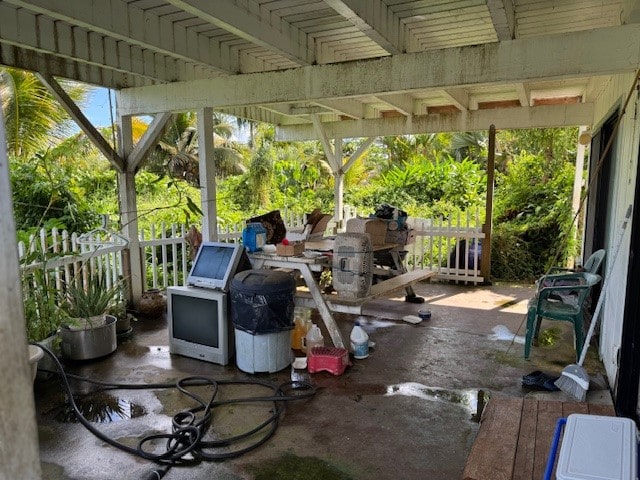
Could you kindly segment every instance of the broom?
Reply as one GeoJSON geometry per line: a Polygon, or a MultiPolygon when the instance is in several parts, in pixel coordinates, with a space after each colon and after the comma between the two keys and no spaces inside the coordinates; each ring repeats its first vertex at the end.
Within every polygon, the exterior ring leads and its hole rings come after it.
{"type": "MultiPolygon", "coordinates": [[[[587,372],[582,366],[585,360],[587,351],[596,326],[607,290],[608,284],[608,276],[604,282],[583,347],[578,363],[569,365],[563,370],[561,375],[554,383],[560,390],[568,394],[576,400],[580,402],[584,402],[589,388],[590,378],[587,372]]],[[[615,248],[614,255],[610,264],[614,265],[621,246],[627,224],[631,214],[632,207],[630,204],[623,221],[620,237],[615,248]]]]}

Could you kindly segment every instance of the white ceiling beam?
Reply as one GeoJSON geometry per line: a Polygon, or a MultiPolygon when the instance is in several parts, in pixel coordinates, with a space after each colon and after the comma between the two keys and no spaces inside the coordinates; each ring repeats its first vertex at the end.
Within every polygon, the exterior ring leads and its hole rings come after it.
{"type": "Polygon", "coordinates": [[[195,110],[205,104],[214,108],[288,102],[321,101],[327,99],[408,92],[419,89],[432,89],[437,90],[541,80],[576,78],[635,71],[640,61],[640,24],[622,26],[515,40],[504,42],[436,50],[339,64],[310,66],[282,71],[214,78],[146,87],[124,89],[118,92],[118,102],[122,115],[134,115],[168,111],[195,110]]]}
{"type": "MultiPolygon", "coordinates": [[[[55,21],[43,15],[35,14],[24,9],[18,9],[0,2],[0,30],[2,34],[2,45],[17,47],[14,57],[2,62],[5,65],[31,70],[26,59],[21,58],[21,52],[30,50],[43,57],[43,62],[55,64],[60,59],[65,59],[67,64],[76,66],[59,75],[77,80],[83,69],[89,66],[106,72],[110,70],[115,73],[128,74],[129,78],[141,77],[147,84],[156,81],[156,77],[164,75],[166,80],[175,79],[180,71],[180,76],[186,75],[193,79],[203,77],[191,75],[196,71],[184,69],[184,62],[167,58],[159,55],[149,58],[141,48],[110,39],[106,39],[96,33],[91,33],[80,27],[72,27],[63,21],[55,21]],[[54,58],[45,58],[45,55],[53,55],[54,58]]],[[[120,82],[119,87],[139,84],[134,80],[120,82]]],[[[101,84],[105,86],[113,86],[106,82],[101,84]]],[[[44,68],[42,72],[51,71],[44,68]]]]}
{"type": "Polygon", "coordinates": [[[347,160],[342,167],[342,172],[344,173],[348,172],[355,162],[366,152],[376,139],[376,137],[370,137],[364,139],[353,154],[347,160]]]}
{"type": "Polygon", "coordinates": [[[148,155],[151,150],[156,147],[160,138],[164,132],[166,126],[168,122],[172,117],[172,113],[163,113],[155,115],[155,116],[152,122],[147,128],[144,134],[136,144],[129,155],[128,154],[126,164],[127,171],[136,172],[140,164],[148,155]]]}
{"type": "Polygon", "coordinates": [[[356,119],[360,119],[365,117],[365,112],[363,104],[361,102],[347,98],[341,99],[325,99],[321,101],[315,101],[316,104],[327,108],[340,114],[356,119]]]}
{"type": "Polygon", "coordinates": [[[621,23],[625,24],[632,23],[636,23],[640,22],[640,2],[637,0],[623,0],[621,16],[621,23]]]}
{"type": "Polygon", "coordinates": [[[113,89],[127,87],[148,85],[152,83],[150,79],[110,69],[102,66],[78,63],[66,58],[52,57],[44,53],[33,50],[21,48],[8,44],[0,43],[0,65],[31,71],[46,72],[54,76],[66,78],[86,83],[105,86],[113,89]]]}
{"type": "Polygon", "coordinates": [[[441,91],[442,96],[448,100],[452,104],[457,108],[462,111],[467,111],[470,107],[470,101],[468,92],[462,88],[449,88],[441,91]]]}
{"type": "Polygon", "coordinates": [[[209,0],[167,0],[173,5],[254,44],[259,45],[277,53],[301,65],[311,65],[315,61],[313,48],[308,44],[308,36],[299,29],[281,20],[278,25],[272,26],[257,15],[241,7],[234,0],[217,0],[213,3],[209,0]]]}
{"type": "Polygon", "coordinates": [[[523,82],[516,83],[516,92],[521,105],[522,106],[531,106],[531,95],[529,85],[523,82]]]}
{"type": "Polygon", "coordinates": [[[410,95],[406,94],[390,94],[388,95],[377,95],[375,98],[391,107],[406,116],[411,116],[414,112],[414,104],[413,99],[410,95]]]}
{"type": "Polygon", "coordinates": [[[38,78],[65,110],[92,142],[120,173],[124,172],[124,161],[91,123],[60,85],[52,76],[48,76],[37,73],[38,78]]]}
{"type": "Polygon", "coordinates": [[[338,172],[341,167],[342,159],[338,159],[323,124],[318,115],[311,115],[312,124],[311,129],[314,134],[313,140],[319,140],[322,146],[328,161],[331,167],[333,172],[338,172]]]}
{"type": "Polygon", "coordinates": [[[105,36],[185,62],[197,64],[220,73],[235,73],[228,62],[224,62],[221,56],[219,46],[206,37],[184,27],[130,5],[120,0],[93,0],[81,2],[71,2],[67,0],[3,0],[3,3],[8,3],[51,18],[69,23],[105,36]]]}
{"type": "Polygon", "coordinates": [[[499,41],[512,40],[515,36],[515,12],[512,0],[486,0],[489,11],[494,28],[499,41]]]}
{"type": "MultiPolygon", "coordinates": [[[[593,104],[550,105],[531,107],[518,107],[503,109],[476,110],[451,114],[427,115],[408,117],[398,117],[337,122],[323,122],[322,127],[325,136],[329,138],[353,138],[375,136],[410,135],[414,134],[487,130],[492,123],[499,129],[544,128],[589,125],[593,123],[593,104]]],[[[282,141],[300,141],[317,139],[316,129],[306,124],[276,127],[276,139],[282,141]]]]}
{"type": "Polygon", "coordinates": [[[398,30],[400,21],[387,6],[385,3],[379,0],[356,1],[350,0],[324,0],[325,3],[355,26],[361,32],[390,54],[395,55],[403,53],[398,43],[399,39],[398,30]]]}

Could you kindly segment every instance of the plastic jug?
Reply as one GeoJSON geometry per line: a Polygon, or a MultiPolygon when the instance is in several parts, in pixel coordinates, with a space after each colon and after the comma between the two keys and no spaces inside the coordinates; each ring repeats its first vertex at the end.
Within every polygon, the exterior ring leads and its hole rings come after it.
{"type": "Polygon", "coordinates": [[[305,338],[305,346],[307,357],[310,353],[310,352],[313,347],[319,347],[324,346],[324,339],[320,330],[318,326],[314,324],[312,324],[311,328],[307,334],[305,338]]]}
{"type": "Polygon", "coordinates": [[[294,328],[291,332],[291,349],[302,350],[303,348],[304,339],[308,331],[308,325],[306,319],[297,316],[294,320],[294,328]]]}
{"type": "Polygon", "coordinates": [[[359,359],[363,359],[369,357],[369,336],[360,325],[359,321],[355,321],[354,326],[351,332],[350,337],[351,347],[353,354],[354,358],[359,359]]]}
{"type": "Polygon", "coordinates": [[[258,222],[253,222],[247,224],[242,233],[242,240],[244,245],[249,252],[255,252],[261,250],[266,243],[266,230],[262,224],[258,222]]]}

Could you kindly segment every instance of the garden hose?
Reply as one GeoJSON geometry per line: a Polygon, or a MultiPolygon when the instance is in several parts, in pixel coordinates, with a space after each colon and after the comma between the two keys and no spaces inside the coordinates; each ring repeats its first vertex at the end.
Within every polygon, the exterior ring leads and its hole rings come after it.
{"type": "Polygon", "coordinates": [[[238,380],[218,380],[205,376],[192,376],[183,378],[175,382],[148,384],[122,384],[95,380],[65,372],[60,362],[54,353],[46,347],[34,343],[55,361],[57,371],[42,370],[60,375],[63,390],[67,395],[69,404],[79,422],[99,439],[114,447],[158,464],[157,468],[148,473],[143,479],[148,480],[161,479],[173,466],[185,466],[198,464],[202,461],[219,461],[238,457],[259,447],[272,437],[276,430],[286,402],[305,399],[315,395],[315,387],[308,382],[300,381],[290,381],[279,385],[258,379],[238,380]],[[140,439],[136,448],[121,443],[107,436],[86,419],[77,405],[68,379],[96,385],[101,388],[96,391],[113,390],[176,389],[196,402],[197,406],[180,412],[173,416],[171,433],[165,433],[145,436],[140,439]],[[247,403],[266,403],[272,403],[272,414],[261,423],[247,431],[231,437],[217,440],[203,440],[211,424],[213,409],[224,405],[247,403]],[[265,388],[270,394],[262,396],[216,400],[220,386],[251,385],[265,388]],[[204,399],[195,393],[189,387],[209,386],[212,390],[210,398],[204,399]],[[155,453],[146,448],[149,444],[165,439],[165,452],[155,453]],[[227,450],[235,444],[255,436],[255,440],[244,447],[229,451],[227,450]]]}

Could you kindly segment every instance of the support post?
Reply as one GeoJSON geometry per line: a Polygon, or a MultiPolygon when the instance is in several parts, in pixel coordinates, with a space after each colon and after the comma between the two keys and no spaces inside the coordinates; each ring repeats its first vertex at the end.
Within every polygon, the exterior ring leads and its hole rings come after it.
{"type": "MultiPolygon", "coordinates": [[[[123,251],[123,273],[128,282],[127,300],[136,309],[144,289],[144,280],[142,259],[138,234],[137,205],[135,182],[135,168],[131,165],[125,165],[125,171],[118,174],[118,191],[121,222],[123,233],[129,240],[128,248],[123,251]]],[[[127,116],[118,116],[118,141],[119,157],[128,158],[133,148],[132,126],[131,117],[127,116]]]]}
{"type": "MultiPolygon", "coordinates": [[[[572,218],[576,215],[580,207],[583,176],[585,151],[586,151],[586,146],[590,140],[590,136],[588,135],[586,126],[579,127],[575,169],[573,189],[572,200],[572,218]]],[[[567,261],[567,267],[572,269],[575,265],[575,257],[570,257],[567,261]]],[[[576,227],[573,233],[574,241],[577,237],[579,229],[576,227]]]]}
{"type": "Polygon", "coordinates": [[[490,284],[491,264],[491,246],[492,224],[493,199],[494,189],[495,159],[495,138],[496,132],[495,125],[491,124],[489,131],[487,165],[487,189],[485,209],[485,222],[483,226],[483,231],[485,235],[482,245],[482,252],[480,265],[481,275],[483,276],[485,284],[490,284]]]}
{"type": "Polygon", "coordinates": [[[334,140],[334,156],[336,167],[334,171],[334,219],[337,231],[341,231],[346,227],[343,225],[344,215],[344,177],[345,171],[339,166],[342,164],[343,152],[343,146],[342,139],[338,138],[334,140]]]}
{"type": "Polygon", "coordinates": [[[0,270],[2,274],[0,278],[0,356],[0,364],[4,366],[0,371],[0,383],[4,388],[0,389],[0,459],[2,478],[21,479],[41,479],[38,438],[33,391],[33,384],[27,359],[27,340],[19,270],[13,209],[3,117],[0,116],[0,270]]]}
{"type": "Polygon", "coordinates": [[[217,225],[216,182],[215,176],[216,170],[215,159],[213,153],[213,110],[208,107],[204,107],[197,112],[198,136],[199,169],[201,192],[201,208],[203,213],[202,228],[203,239],[211,241],[218,240],[217,225]]]}

